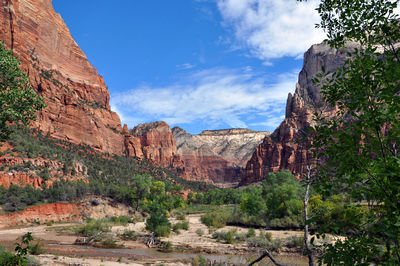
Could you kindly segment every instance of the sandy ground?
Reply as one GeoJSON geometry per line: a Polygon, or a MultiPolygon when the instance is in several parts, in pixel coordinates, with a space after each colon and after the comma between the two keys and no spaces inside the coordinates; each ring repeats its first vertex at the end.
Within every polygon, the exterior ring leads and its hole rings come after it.
{"type": "MultiPolygon", "coordinates": [[[[32,232],[34,239],[42,241],[48,254],[36,256],[42,265],[108,265],[112,266],[117,265],[190,265],[182,262],[183,260],[176,257],[163,257],[163,254],[147,247],[142,240],[134,241],[123,241],[121,240],[117,243],[123,245],[125,250],[113,249],[115,250],[108,250],[94,249],[90,247],[73,245],[78,236],[70,232],[60,232],[56,231],[57,227],[79,226],[78,222],[67,224],[55,224],[51,226],[42,225],[20,228],[13,228],[0,230],[0,244],[11,249],[16,241],[24,234],[28,232],[32,232]],[[134,251],[132,254],[127,255],[126,249],[134,251]]],[[[189,222],[189,230],[181,230],[180,234],[171,233],[170,237],[160,239],[165,242],[168,241],[181,253],[226,254],[236,255],[241,254],[247,254],[249,250],[245,243],[225,244],[212,239],[211,234],[206,226],[201,223],[200,218],[201,214],[193,214],[186,217],[189,222]],[[199,235],[196,231],[200,230],[205,234],[199,235]]],[[[112,226],[112,232],[115,236],[127,230],[131,230],[142,235],[146,234],[144,221],[124,226],[112,226]]],[[[300,236],[304,233],[300,231],[266,231],[271,233],[273,238],[286,238],[293,235],[300,236]]],[[[239,232],[246,232],[249,230],[231,226],[227,226],[216,231],[227,231],[235,228],[239,232]]],[[[181,222],[172,217],[170,220],[172,224],[181,222]]],[[[256,230],[257,235],[261,230],[256,230]]]]}
{"type": "MultiPolygon", "coordinates": [[[[172,233],[170,237],[161,239],[164,241],[170,241],[175,247],[189,248],[208,253],[238,254],[236,252],[244,252],[248,251],[248,246],[244,243],[227,244],[218,242],[214,239],[212,239],[212,234],[204,224],[202,224],[200,220],[201,214],[188,215],[186,219],[189,221],[189,230],[180,230],[181,234],[172,233]],[[201,237],[195,232],[201,229],[204,233],[201,237]]],[[[263,230],[263,232],[270,232],[272,235],[272,239],[279,238],[286,238],[292,236],[303,236],[303,231],[283,231],[263,230]]],[[[215,231],[224,231],[235,230],[239,233],[247,233],[249,229],[233,226],[226,226],[215,231]]],[[[170,219],[172,224],[180,222],[174,218],[170,219]]],[[[261,232],[257,228],[255,231],[257,235],[261,232]]]]}

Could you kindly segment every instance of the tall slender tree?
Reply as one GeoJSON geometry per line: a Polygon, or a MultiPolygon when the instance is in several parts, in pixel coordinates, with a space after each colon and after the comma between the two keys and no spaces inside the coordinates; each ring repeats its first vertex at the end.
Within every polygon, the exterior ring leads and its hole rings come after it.
{"type": "MultiPolygon", "coordinates": [[[[320,114],[315,114],[316,125],[311,131],[315,156],[318,162],[315,188],[324,196],[334,193],[348,193],[355,203],[369,202],[366,218],[357,232],[333,243],[325,245],[320,262],[329,265],[367,265],[374,263],[389,265],[400,265],[400,207],[398,203],[400,194],[400,154],[399,150],[400,132],[400,71],[399,48],[400,36],[399,17],[396,12],[399,0],[321,0],[318,10],[322,20],[318,26],[324,29],[328,37],[326,41],[333,48],[346,50],[348,58],[345,64],[334,73],[327,73],[323,70],[313,81],[320,85],[323,98],[327,103],[338,110],[333,117],[325,117],[320,114]],[[347,49],[349,42],[357,44],[351,49],[347,49]]],[[[359,208],[367,208],[360,204],[359,208]]]]}

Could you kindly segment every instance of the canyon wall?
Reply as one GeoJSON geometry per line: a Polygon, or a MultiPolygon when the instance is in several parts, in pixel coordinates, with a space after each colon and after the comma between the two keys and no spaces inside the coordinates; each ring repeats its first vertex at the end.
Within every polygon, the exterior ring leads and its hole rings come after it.
{"type": "MultiPolygon", "coordinates": [[[[133,133],[128,130],[126,126],[122,127],[119,116],[111,110],[109,103],[110,94],[103,79],[89,61],[72,37],[61,16],[54,11],[51,0],[4,0],[0,12],[0,40],[5,42],[6,47],[13,50],[21,62],[21,67],[27,74],[32,85],[45,100],[47,107],[38,114],[38,119],[33,125],[52,137],[76,144],[86,144],[100,152],[137,157],[141,159],[145,158],[162,167],[177,167],[177,171],[182,171],[182,162],[176,155],[176,146],[170,129],[165,131],[161,125],[151,129],[146,134],[144,131],[133,133]]],[[[12,182],[8,177],[3,175],[0,179],[7,183],[12,182]]]]}
{"type": "Polygon", "coordinates": [[[14,51],[22,63],[21,67],[27,74],[32,85],[45,99],[47,106],[40,114],[36,126],[53,137],[69,141],[76,144],[84,143],[100,151],[123,155],[124,151],[124,138],[117,132],[122,130],[119,116],[110,110],[109,101],[109,93],[102,77],[98,75],[97,70],[90,64],[85,55],[75,42],[60,15],[55,12],[50,0],[5,0],[0,10],[0,40],[5,41],[6,46],[14,51]]]}
{"type": "MultiPolygon", "coordinates": [[[[312,154],[309,147],[309,140],[305,139],[307,128],[313,125],[313,116],[316,111],[321,112],[326,115],[332,114],[336,110],[327,106],[322,99],[319,87],[313,85],[312,80],[317,73],[321,72],[322,67],[325,67],[326,71],[331,72],[335,71],[344,64],[346,57],[346,51],[333,49],[326,44],[313,45],[305,54],[303,67],[300,73],[296,89],[294,94],[289,93],[286,108],[286,115],[284,120],[277,129],[258,146],[247,164],[242,178],[241,185],[244,185],[259,181],[265,178],[269,172],[276,172],[287,168],[299,178],[312,158],[312,154]]],[[[355,46],[354,44],[348,44],[349,49],[355,46]]]]}
{"type": "Polygon", "coordinates": [[[177,151],[181,156],[185,164],[185,168],[184,177],[188,179],[209,182],[213,183],[220,186],[232,186],[238,184],[241,178],[243,169],[256,148],[266,136],[271,134],[268,132],[258,132],[246,129],[210,130],[204,131],[198,135],[193,135],[178,127],[174,127],[172,131],[175,137],[177,145],[177,151]]]}

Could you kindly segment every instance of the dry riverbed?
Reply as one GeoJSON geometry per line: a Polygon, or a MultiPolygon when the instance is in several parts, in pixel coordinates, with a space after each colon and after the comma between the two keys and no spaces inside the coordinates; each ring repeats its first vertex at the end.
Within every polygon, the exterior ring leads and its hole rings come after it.
{"type": "MultiPolygon", "coordinates": [[[[73,245],[78,237],[70,229],[79,226],[79,223],[61,224],[55,224],[50,226],[42,225],[28,227],[12,228],[0,230],[0,244],[11,249],[16,241],[25,233],[32,232],[34,238],[42,242],[45,249],[45,254],[34,257],[44,265],[162,265],[191,265],[199,261],[199,255],[210,261],[223,262],[229,262],[233,265],[247,265],[249,260],[258,256],[258,249],[249,247],[245,242],[241,242],[230,244],[219,242],[212,238],[212,234],[207,227],[200,222],[200,214],[186,215],[189,225],[189,230],[180,230],[179,234],[173,233],[167,238],[161,238],[162,242],[171,242],[173,249],[171,253],[157,251],[157,247],[149,248],[145,245],[145,239],[139,237],[136,241],[130,240],[123,240],[117,236],[127,231],[134,231],[136,235],[146,235],[144,222],[139,222],[122,226],[113,226],[111,233],[116,240],[118,247],[110,249],[100,248],[89,246],[73,245]]],[[[307,265],[306,259],[301,256],[283,248],[283,253],[277,256],[282,262],[291,265],[307,265]]],[[[273,239],[284,239],[290,236],[302,236],[302,231],[266,231],[262,232],[270,232],[273,239]]],[[[249,230],[231,226],[227,226],[216,231],[225,231],[234,230],[238,233],[245,233],[249,230]]],[[[180,222],[174,218],[170,218],[172,224],[180,222]]],[[[261,230],[255,230],[258,236],[261,230]]],[[[266,260],[264,265],[268,265],[266,260]]]]}

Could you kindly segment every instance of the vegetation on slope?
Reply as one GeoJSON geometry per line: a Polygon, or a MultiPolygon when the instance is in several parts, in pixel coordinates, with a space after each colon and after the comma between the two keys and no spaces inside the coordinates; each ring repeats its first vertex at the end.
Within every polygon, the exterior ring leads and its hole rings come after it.
{"type": "MultiPolygon", "coordinates": [[[[62,201],[72,201],[83,198],[89,195],[96,195],[109,197],[119,202],[134,206],[137,210],[150,191],[152,184],[162,180],[169,200],[173,201],[178,199],[182,189],[189,189],[195,191],[201,191],[213,187],[204,183],[188,181],[178,177],[164,169],[155,167],[145,160],[140,160],[113,155],[96,153],[90,146],[76,145],[66,142],[52,139],[35,130],[29,131],[14,128],[14,132],[10,134],[8,142],[14,147],[8,151],[9,154],[24,158],[42,158],[60,163],[60,169],[50,169],[50,171],[57,171],[63,173],[57,175],[51,186],[35,189],[30,186],[21,187],[11,186],[8,190],[0,186],[0,203],[9,211],[15,211],[37,203],[48,203],[62,201]],[[85,179],[73,181],[64,179],[64,177],[78,175],[75,164],[81,164],[84,173],[80,173],[85,179]]],[[[2,170],[6,172],[11,169],[28,172],[35,167],[28,163],[16,166],[3,166],[2,170]]],[[[45,166],[37,169],[40,176],[48,175],[49,169],[45,166]]]]}

